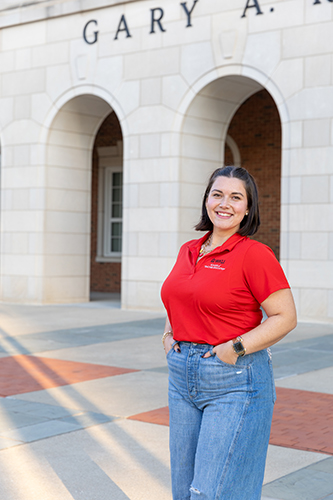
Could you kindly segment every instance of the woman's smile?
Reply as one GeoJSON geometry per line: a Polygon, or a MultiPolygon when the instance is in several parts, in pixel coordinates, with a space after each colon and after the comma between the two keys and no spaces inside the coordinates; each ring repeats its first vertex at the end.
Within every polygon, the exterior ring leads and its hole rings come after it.
{"type": "Polygon", "coordinates": [[[232,216],[232,214],[224,212],[216,212],[218,216],[222,217],[223,218],[227,218],[232,216]]]}

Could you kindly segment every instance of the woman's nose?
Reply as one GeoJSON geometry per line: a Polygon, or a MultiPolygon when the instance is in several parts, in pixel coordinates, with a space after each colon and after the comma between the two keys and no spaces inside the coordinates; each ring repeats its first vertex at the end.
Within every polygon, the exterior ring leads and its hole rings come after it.
{"type": "Polygon", "coordinates": [[[226,207],[228,205],[228,201],[226,197],[224,197],[220,199],[220,201],[219,205],[222,207],[226,207]]]}

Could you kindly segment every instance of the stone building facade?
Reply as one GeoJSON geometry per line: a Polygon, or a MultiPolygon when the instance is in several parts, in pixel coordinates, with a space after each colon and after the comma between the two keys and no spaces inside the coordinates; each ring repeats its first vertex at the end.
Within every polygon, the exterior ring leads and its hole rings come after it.
{"type": "Polygon", "coordinates": [[[333,42],[333,3],[328,0],[40,0],[21,2],[2,0],[0,7],[0,135],[1,167],[1,301],[41,304],[88,301],[90,290],[120,292],[123,308],[161,309],[159,287],[172,266],[180,245],[187,239],[200,236],[192,230],[199,217],[201,198],[209,174],[224,163],[244,165],[258,180],[263,223],[257,238],[273,247],[292,285],[300,320],[333,321],[333,42]]]}

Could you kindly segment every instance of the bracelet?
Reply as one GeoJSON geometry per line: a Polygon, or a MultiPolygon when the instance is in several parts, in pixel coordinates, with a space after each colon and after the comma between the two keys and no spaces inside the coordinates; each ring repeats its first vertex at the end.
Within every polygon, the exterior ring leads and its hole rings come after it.
{"type": "Polygon", "coordinates": [[[171,331],[167,331],[166,333],[165,331],[162,337],[162,342],[164,346],[164,342],[166,338],[166,337],[174,335],[173,334],[173,332],[171,331]]]}

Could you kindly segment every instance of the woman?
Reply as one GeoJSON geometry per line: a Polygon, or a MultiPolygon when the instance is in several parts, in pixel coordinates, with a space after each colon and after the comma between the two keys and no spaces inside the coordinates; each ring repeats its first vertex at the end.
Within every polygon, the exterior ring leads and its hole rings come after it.
{"type": "Polygon", "coordinates": [[[168,316],[162,340],[166,351],[169,369],[170,446],[173,500],[260,500],[274,403],[276,399],[269,347],[277,342],[296,326],[296,312],[290,288],[281,267],[270,248],[247,237],[257,231],[260,224],[257,189],[253,177],[244,168],[226,167],[216,170],[211,176],[203,199],[201,220],[195,230],[210,232],[198,240],[192,240],[181,247],[177,262],[162,287],[162,297],[168,316]],[[261,306],[268,318],[262,322],[261,306]]]}

